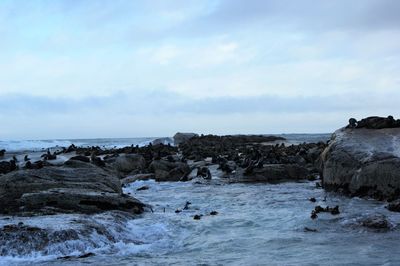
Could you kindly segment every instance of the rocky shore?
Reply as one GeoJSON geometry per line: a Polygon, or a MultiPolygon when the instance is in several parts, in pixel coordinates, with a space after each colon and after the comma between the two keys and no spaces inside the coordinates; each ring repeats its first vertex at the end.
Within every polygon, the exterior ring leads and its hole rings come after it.
{"type": "MultiPolygon", "coordinates": [[[[0,161],[0,214],[23,217],[74,213],[88,215],[100,214],[106,211],[119,211],[118,217],[132,217],[152,208],[149,201],[144,203],[131,196],[123,193],[122,187],[135,181],[153,179],[159,182],[186,182],[194,179],[207,185],[208,180],[218,178],[223,183],[276,183],[285,181],[318,180],[317,185],[328,191],[333,191],[353,196],[366,196],[389,201],[388,210],[400,212],[400,121],[393,118],[370,117],[362,120],[350,119],[348,125],[336,131],[329,142],[288,144],[283,137],[258,135],[235,135],[229,136],[199,135],[192,133],[177,133],[174,137],[175,145],[165,144],[167,139],[159,139],[144,147],[135,146],[107,149],[96,146],[90,147],[78,147],[74,145],[53,151],[49,150],[41,155],[40,160],[31,160],[29,154],[0,161]]],[[[11,225],[0,229],[0,240],[16,234],[28,235],[32,233],[34,237],[52,234],[37,228],[31,229],[23,225],[11,225]]],[[[311,218],[315,220],[320,212],[328,212],[335,216],[340,213],[338,206],[332,208],[318,206],[312,211],[311,218]]],[[[0,153],[0,159],[8,153],[3,149],[0,153]]],[[[141,187],[141,191],[149,187],[141,187]]]]}

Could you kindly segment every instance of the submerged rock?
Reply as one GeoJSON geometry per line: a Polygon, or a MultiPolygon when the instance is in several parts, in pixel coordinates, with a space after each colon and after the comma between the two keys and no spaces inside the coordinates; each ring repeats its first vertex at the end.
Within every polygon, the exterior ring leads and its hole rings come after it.
{"type": "Polygon", "coordinates": [[[121,185],[119,179],[100,168],[92,164],[72,160],[67,162],[63,167],[47,167],[35,170],[20,170],[4,175],[0,177],[0,213],[21,214],[27,213],[38,214],[42,214],[64,212],[95,213],[107,210],[121,210],[140,214],[143,210],[144,204],[135,199],[122,194],[121,185]]]}
{"type": "Polygon", "coordinates": [[[364,196],[371,196],[379,199],[390,198],[398,198],[400,194],[400,128],[390,128],[378,129],[358,128],[354,129],[348,128],[343,128],[335,132],[329,145],[321,155],[323,180],[323,184],[325,189],[338,191],[340,189],[353,195],[364,196]]]}

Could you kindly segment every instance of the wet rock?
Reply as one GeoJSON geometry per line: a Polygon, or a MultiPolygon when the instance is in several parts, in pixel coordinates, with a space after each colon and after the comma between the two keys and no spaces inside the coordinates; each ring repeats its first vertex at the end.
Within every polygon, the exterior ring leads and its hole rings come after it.
{"type": "Polygon", "coordinates": [[[193,216],[193,219],[196,220],[200,220],[202,216],[203,215],[199,215],[197,214],[193,216]]]}
{"type": "Polygon", "coordinates": [[[238,170],[236,174],[233,178],[233,181],[242,182],[280,182],[290,180],[297,180],[306,179],[309,173],[307,169],[301,166],[294,164],[267,164],[260,168],[255,168],[249,173],[244,173],[243,170],[241,171],[238,170]]]}
{"type": "Polygon", "coordinates": [[[384,215],[382,215],[376,214],[378,215],[374,215],[363,218],[362,217],[359,221],[362,226],[372,229],[383,230],[388,230],[392,228],[392,226],[391,224],[384,215]]]}
{"type": "Polygon", "coordinates": [[[400,212],[400,200],[395,200],[397,201],[394,201],[388,204],[388,206],[386,207],[389,211],[396,212],[400,212]]]}
{"type": "Polygon", "coordinates": [[[394,199],[400,197],[400,153],[397,151],[400,146],[400,128],[394,128],[372,129],[364,128],[350,129],[342,128],[334,133],[329,145],[321,155],[323,180],[324,188],[328,190],[341,191],[358,196],[368,196],[380,199],[390,198],[394,199]]]}
{"type": "Polygon", "coordinates": [[[143,211],[144,204],[137,200],[122,194],[121,186],[119,179],[100,168],[91,164],[78,161],[70,161],[70,163],[60,167],[51,166],[35,170],[23,170],[15,171],[0,177],[0,212],[17,214],[24,213],[46,214],[50,213],[67,212],[90,213],[101,212],[107,210],[121,210],[135,213],[139,213],[143,211]]]}
{"type": "Polygon", "coordinates": [[[195,176],[199,177],[203,177],[205,179],[210,179],[212,178],[210,170],[206,167],[199,167],[197,170],[197,175],[195,176]]]}
{"type": "Polygon", "coordinates": [[[216,211],[212,211],[211,210],[210,215],[215,216],[213,215],[218,215],[218,212],[216,211]]]}
{"type": "Polygon", "coordinates": [[[147,186],[143,186],[136,189],[138,191],[148,190],[150,188],[147,186]]]}
{"type": "Polygon", "coordinates": [[[151,173],[149,174],[138,174],[121,179],[121,184],[125,185],[131,183],[132,183],[139,180],[144,180],[155,179],[155,175],[151,173]]]}
{"type": "Polygon", "coordinates": [[[318,230],[317,229],[307,228],[309,227],[304,227],[304,231],[307,232],[318,232],[318,230]]]}
{"type": "Polygon", "coordinates": [[[70,160],[76,160],[89,163],[90,162],[90,158],[86,157],[87,156],[77,155],[79,156],[74,156],[69,159],[70,160]]]}
{"type": "Polygon", "coordinates": [[[317,202],[315,201],[317,200],[313,197],[308,200],[314,203],[317,202]]]}
{"type": "Polygon", "coordinates": [[[154,173],[155,175],[155,180],[158,181],[185,181],[189,180],[187,178],[191,171],[191,170],[187,163],[177,162],[171,162],[164,160],[154,160],[150,165],[149,167],[150,171],[154,173]]]}

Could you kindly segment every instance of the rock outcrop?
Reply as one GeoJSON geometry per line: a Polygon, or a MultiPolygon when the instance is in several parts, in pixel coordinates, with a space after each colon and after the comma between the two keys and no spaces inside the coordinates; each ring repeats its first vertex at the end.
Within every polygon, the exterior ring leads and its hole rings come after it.
{"type": "Polygon", "coordinates": [[[179,146],[180,144],[184,143],[193,137],[197,137],[199,135],[195,133],[185,133],[177,132],[173,137],[174,142],[175,146],[179,146]]]}
{"type": "Polygon", "coordinates": [[[61,167],[50,166],[35,170],[20,170],[9,173],[0,177],[0,212],[6,214],[43,214],[76,212],[81,213],[96,213],[108,210],[117,210],[126,211],[132,213],[142,213],[144,204],[137,200],[122,193],[120,181],[117,177],[94,165],[76,160],[70,160],[61,167]]]}
{"type": "MultiPolygon", "coordinates": [[[[390,128],[372,129],[370,127],[354,128],[341,128],[334,133],[328,147],[324,151],[321,156],[323,182],[325,189],[332,190],[338,190],[360,196],[371,196],[380,199],[392,199],[400,197],[400,128],[388,127],[390,128]]],[[[374,121],[382,121],[374,118],[374,121]]]]}
{"type": "Polygon", "coordinates": [[[250,170],[248,169],[241,169],[237,170],[236,174],[232,180],[232,181],[237,182],[264,182],[273,183],[285,181],[294,181],[308,178],[309,172],[305,167],[300,166],[296,164],[268,164],[261,167],[254,168],[250,170]]]}

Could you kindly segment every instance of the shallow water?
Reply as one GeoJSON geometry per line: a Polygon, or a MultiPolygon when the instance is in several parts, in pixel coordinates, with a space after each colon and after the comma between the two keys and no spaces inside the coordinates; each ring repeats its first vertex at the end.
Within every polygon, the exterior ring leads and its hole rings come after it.
{"type": "MultiPolygon", "coordinates": [[[[33,254],[20,257],[1,257],[0,263],[25,265],[31,263],[42,265],[88,265],[195,265],[199,264],[218,265],[318,265],[322,264],[333,265],[351,264],[356,265],[399,265],[400,261],[398,240],[400,236],[400,230],[396,226],[400,221],[400,214],[388,212],[381,202],[356,198],[348,198],[326,193],[320,189],[315,189],[315,182],[271,184],[227,184],[217,179],[199,184],[195,182],[185,182],[157,183],[153,181],[139,181],[125,188],[126,192],[151,205],[154,212],[149,211],[133,220],[115,222],[111,214],[104,214],[93,217],[79,216],[81,220],[89,219],[105,226],[115,237],[114,241],[107,240],[98,235],[82,236],[79,243],[54,247],[46,254],[33,254]],[[390,232],[379,232],[359,226],[357,219],[372,213],[386,214],[394,227],[390,232]],[[329,206],[340,205],[341,215],[334,216],[328,213],[320,214],[318,219],[310,220],[310,212],[316,205],[329,206]],[[56,260],[63,255],[76,255],[94,251],[95,256],[83,259],[56,260]],[[174,210],[183,208],[186,201],[190,201],[189,209],[176,214],[174,210]],[[192,219],[195,213],[205,215],[199,220],[192,219]],[[136,191],[136,189],[145,185],[149,186],[148,190],[136,191]],[[305,232],[304,227],[318,230],[318,232],[305,232]],[[315,196],[318,202],[312,203],[308,199],[315,196]],[[217,211],[218,215],[212,216],[208,214],[212,211],[217,211]],[[326,202],[322,201],[326,195],[326,202]]],[[[53,227],[72,226],[68,221],[79,215],[60,215],[44,218],[25,218],[24,223],[35,225],[41,222],[53,227]]],[[[11,222],[2,220],[1,224],[11,222]]]]}

